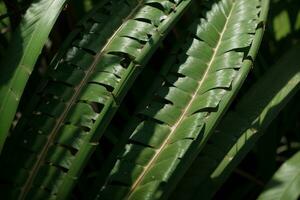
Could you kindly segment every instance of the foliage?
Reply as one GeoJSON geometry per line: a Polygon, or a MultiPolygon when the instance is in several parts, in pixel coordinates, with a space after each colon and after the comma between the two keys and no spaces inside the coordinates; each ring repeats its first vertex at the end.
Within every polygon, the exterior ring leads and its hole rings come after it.
{"type": "Polygon", "coordinates": [[[299,53],[300,46],[296,46],[286,53],[280,61],[258,80],[239,101],[234,110],[228,112],[211,138],[209,142],[204,148],[202,152],[194,162],[192,166],[179,185],[173,198],[178,199],[191,197],[191,199],[197,197],[203,199],[209,199],[223,183],[224,181],[237,165],[240,161],[246,155],[261,136],[263,135],[264,131],[284,107],[289,100],[294,96],[300,85],[300,64],[299,60],[292,59],[299,53]],[[275,84],[273,80],[274,77],[278,77],[275,84]],[[238,126],[227,126],[234,123],[238,126]],[[288,66],[287,69],[282,66],[288,66]]]}
{"type": "Polygon", "coordinates": [[[55,0],[53,1],[41,0],[33,2],[31,6],[26,13],[22,22],[17,30],[12,37],[10,46],[8,48],[8,55],[1,61],[1,73],[2,74],[0,81],[1,86],[0,91],[0,99],[1,97],[0,108],[0,151],[1,153],[4,142],[9,130],[10,125],[16,112],[17,108],[19,102],[26,83],[29,77],[41,51],[46,41],[54,23],[66,0],[55,0]]]}
{"type": "Polygon", "coordinates": [[[295,199],[299,197],[298,187],[300,138],[299,131],[299,60],[297,56],[299,49],[300,8],[296,0],[203,0],[199,1],[187,0],[80,0],[76,1],[54,0],[2,0],[0,4],[0,153],[0,194],[3,199],[128,199],[136,200],[175,199],[295,199]]]}
{"type": "Polygon", "coordinates": [[[298,152],[291,158],[282,165],[279,169],[274,175],[268,184],[267,183],[266,189],[258,198],[259,200],[276,199],[298,199],[298,198],[300,194],[299,190],[300,184],[300,164],[299,166],[300,153],[298,152]]]}

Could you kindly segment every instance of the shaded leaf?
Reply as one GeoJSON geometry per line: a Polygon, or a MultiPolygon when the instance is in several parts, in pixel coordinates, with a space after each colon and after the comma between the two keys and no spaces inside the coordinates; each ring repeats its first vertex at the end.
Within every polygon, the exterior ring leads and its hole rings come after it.
{"type": "Polygon", "coordinates": [[[274,175],[270,181],[267,185],[265,189],[262,193],[258,198],[258,200],[266,200],[270,199],[275,200],[297,200],[300,195],[300,189],[299,191],[300,185],[300,152],[299,152],[294,155],[279,168],[279,169],[274,175]]]}
{"type": "Polygon", "coordinates": [[[20,25],[11,39],[11,43],[5,59],[0,63],[1,67],[0,76],[0,131],[0,152],[1,152],[15,114],[24,89],[28,79],[40,54],[42,49],[48,38],[48,36],[66,0],[35,0],[31,6],[28,9],[20,25]]]}

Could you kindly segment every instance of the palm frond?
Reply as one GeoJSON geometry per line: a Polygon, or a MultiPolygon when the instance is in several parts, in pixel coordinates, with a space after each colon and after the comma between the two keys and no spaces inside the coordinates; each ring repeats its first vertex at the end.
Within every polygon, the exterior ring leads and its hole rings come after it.
{"type": "Polygon", "coordinates": [[[130,131],[130,136],[125,148],[119,157],[105,184],[101,189],[97,197],[99,199],[152,199],[167,198],[195,155],[202,149],[217,122],[224,112],[250,68],[252,62],[245,57],[254,57],[262,36],[262,28],[257,25],[265,20],[265,13],[261,13],[260,1],[243,1],[222,0],[213,3],[206,15],[206,19],[196,20],[191,29],[191,37],[179,52],[171,70],[166,76],[164,84],[158,88],[156,94],[152,99],[151,103],[138,114],[138,120],[130,131]],[[238,86],[233,86],[233,82],[239,82],[238,86]]]}
{"type": "Polygon", "coordinates": [[[300,88],[300,63],[297,57],[300,47],[299,45],[286,53],[275,66],[270,69],[241,99],[234,110],[226,114],[220,125],[210,139],[209,142],[195,161],[178,186],[172,197],[175,199],[196,199],[201,197],[201,199],[211,199],[213,195],[224,182],[235,168],[252,148],[258,139],[263,135],[264,131],[284,107],[287,103],[296,93],[300,88]],[[276,82],[273,81],[276,76],[276,82]]]}
{"type": "Polygon", "coordinates": [[[164,0],[124,0],[120,1],[107,1],[81,22],[79,29],[72,34],[54,60],[46,82],[43,86],[35,95],[36,97],[28,104],[34,108],[24,116],[17,127],[1,161],[1,167],[5,168],[3,176],[7,186],[6,190],[9,194],[14,193],[21,198],[37,199],[54,198],[63,199],[67,198],[79,175],[97,145],[97,141],[102,135],[127,91],[143,67],[169,31],[190,4],[191,0],[178,1],[164,0]],[[14,160],[11,155],[18,155],[14,160]]]}

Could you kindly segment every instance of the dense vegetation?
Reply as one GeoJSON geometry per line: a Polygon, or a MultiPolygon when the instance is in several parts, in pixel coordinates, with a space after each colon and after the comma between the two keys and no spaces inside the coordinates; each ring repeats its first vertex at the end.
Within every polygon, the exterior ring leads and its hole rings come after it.
{"type": "Polygon", "coordinates": [[[297,200],[300,196],[300,107],[299,103],[300,73],[300,33],[300,5],[298,0],[80,0],[73,1],[61,0],[1,0],[0,5],[0,192],[0,199],[38,199],[105,199],[109,200],[128,199],[132,200],[173,199],[222,199],[297,200]]]}

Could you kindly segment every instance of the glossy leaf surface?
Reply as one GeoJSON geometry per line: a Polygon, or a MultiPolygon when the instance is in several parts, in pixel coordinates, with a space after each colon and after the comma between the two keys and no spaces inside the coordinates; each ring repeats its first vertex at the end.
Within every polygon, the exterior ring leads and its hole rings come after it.
{"type": "MultiPolygon", "coordinates": [[[[245,53],[241,51],[251,47],[258,23],[260,1],[239,1],[223,0],[216,3],[212,3],[211,8],[206,14],[206,18],[197,20],[190,28],[190,37],[178,55],[170,72],[166,75],[164,84],[158,88],[156,94],[152,99],[151,103],[138,114],[138,120],[125,148],[119,158],[106,183],[99,192],[98,199],[151,199],[165,198],[176,182],[169,182],[175,172],[179,175],[183,172],[177,172],[183,158],[189,157],[188,151],[194,144],[198,144],[202,137],[206,127],[206,120],[210,118],[211,113],[217,112],[219,104],[227,93],[231,92],[232,83],[237,76],[244,62],[245,53]]],[[[213,118],[215,124],[217,119],[213,118]]]]}
{"type": "Polygon", "coordinates": [[[197,158],[178,186],[172,197],[175,199],[196,199],[201,197],[203,199],[211,199],[213,195],[225,181],[235,168],[253,147],[256,142],[263,134],[265,130],[287,103],[296,93],[300,88],[300,63],[297,57],[300,48],[299,44],[284,55],[277,64],[270,69],[242,98],[236,106],[234,111],[228,112],[213,135],[201,153],[197,158]],[[277,77],[275,84],[274,77],[277,77]]]}
{"type": "Polygon", "coordinates": [[[121,1],[104,1],[96,8],[80,23],[78,28],[67,40],[53,62],[46,81],[29,104],[33,107],[23,118],[19,123],[1,160],[1,167],[10,170],[1,176],[5,183],[3,187],[6,193],[15,195],[22,199],[47,199],[55,198],[62,199],[67,198],[76,181],[78,176],[85,165],[103,133],[131,84],[167,33],[189,5],[191,1],[162,1],[125,0],[121,1]]]}

